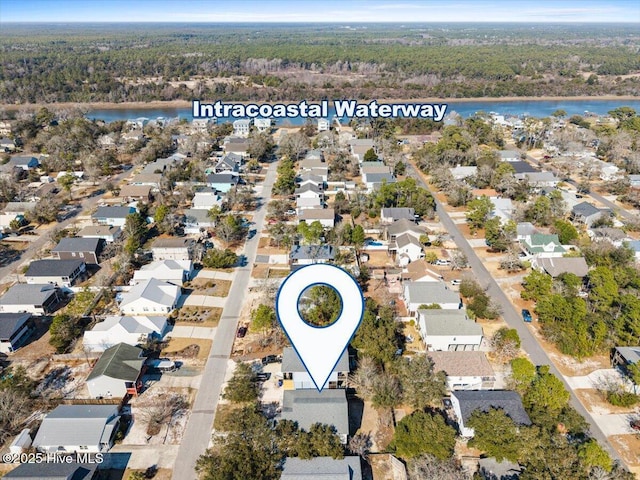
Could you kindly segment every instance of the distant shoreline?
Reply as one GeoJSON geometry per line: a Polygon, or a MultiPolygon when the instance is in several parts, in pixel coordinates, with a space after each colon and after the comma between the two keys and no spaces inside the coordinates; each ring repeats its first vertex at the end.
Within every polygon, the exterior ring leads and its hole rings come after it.
{"type": "MultiPolygon", "coordinates": [[[[132,102],[116,103],[104,102],[76,103],[72,102],[60,103],[12,104],[0,104],[0,108],[9,111],[26,110],[36,110],[43,107],[58,109],[79,108],[86,111],[97,110],[157,109],[170,108],[190,108],[192,102],[185,100],[172,100],[170,101],[132,102]]],[[[446,103],[450,104],[470,102],[524,102],[547,101],[612,101],[616,100],[625,101],[640,101],[640,96],[625,95],[623,96],[611,95],[601,96],[550,96],[528,97],[480,97],[458,98],[437,98],[431,97],[411,99],[377,99],[379,103],[446,103]]],[[[225,103],[279,103],[277,102],[225,101],[225,103]]],[[[214,102],[218,99],[208,99],[202,98],[202,102],[214,102]]],[[[373,99],[359,100],[360,103],[367,103],[373,99]]],[[[280,103],[296,103],[293,101],[285,101],[280,103]]]]}

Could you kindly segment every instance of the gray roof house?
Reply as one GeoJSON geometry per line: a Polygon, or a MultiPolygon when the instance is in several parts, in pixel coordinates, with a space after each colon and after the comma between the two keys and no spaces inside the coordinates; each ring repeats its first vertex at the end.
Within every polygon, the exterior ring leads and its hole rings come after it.
{"type": "Polygon", "coordinates": [[[531,425],[531,420],[524,409],[520,395],[516,391],[498,390],[494,390],[476,391],[471,390],[467,391],[454,391],[451,395],[451,402],[457,419],[460,432],[463,437],[473,437],[474,433],[473,429],[465,426],[474,411],[488,412],[492,409],[502,409],[517,425],[531,425]]]}
{"type": "Polygon", "coordinates": [[[226,172],[222,173],[217,173],[211,174],[206,177],[206,182],[207,186],[214,188],[218,191],[226,193],[228,192],[239,183],[239,177],[236,173],[232,172],[226,172]]]}
{"type": "Polygon", "coordinates": [[[403,299],[410,314],[414,314],[418,309],[420,305],[438,304],[443,309],[457,309],[461,308],[462,304],[459,293],[448,289],[444,282],[439,281],[437,282],[409,282],[404,285],[403,299]]]}
{"type": "Polygon", "coordinates": [[[42,463],[22,463],[16,468],[5,474],[1,479],[14,480],[92,480],[96,477],[98,463],[89,464],[79,463],[74,462],[70,463],[62,462],[58,463],[50,462],[44,462],[42,463]]]}
{"type": "Polygon", "coordinates": [[[346,397],[346,391],[342,389],[324,389],[321,393],[314,389],[303,389],[301,390],[285,390],[280,418],[297,422],[299,428],[309,431],[312,425],[316,423],[326,424],[334,426],[342,443],[346,445],[349,432],[348,411],[348,403],[346,397]]]}
{"type": "Polygon", "coordinates": [[[128,292],[122,294],[122,300],[120,304],[120,309],[123,314],[131,315],[165,314],[171,312],[176,306],[181,293],[181,287],[152,278],[137,284],[131,288],[128,292]]]}
{"type": "Polygon", "coordinates": [[[19,347],[27,337],[31,330],[29,321],[31,317],[31,313],[0,313],[0,353],[8,353],[13,351],[19,347]]]}
{"type": "Polygon", "coordinates": [[[59,291],[54,285],[48,284],[40,284],[36,285],[24,284],[15,284],[8,289],[0,298],[0,312],[18,313],[23,312],[27,312],[37,315],[44,315],[52,313],[57,309],[60,301],[59,291]]]}
{"type": "Polygon", "coordinates": [[[117,432],[120,419],[117,406],[113,405],[60,405],[48,414],[44,418],[32,445],[39,451],[49,453],[74,453],[78,452],[95,453],[108,451],[113,444],[113,440],[117,432]]]}
{"type": "Polygon", "coordinates": [[[103,241],[98,238],[74,238],[66,237],[61,239],[57,245],[50,251],[55,258],[62,260],[67,260],[78,259],[82,260],[87,264],[99,264],[98,257],[102,247],[103,241]]]}
{"type": "MultiPolygon", "coordinates": [[[[281,368],[284,380],[284,390],[312,389],[316,390],[316,387],[299,357],[294,348],[290,347],[284,347],[281,368]]],[[[328,380],[325,388],[329,389],[342,388],[346,388],[346,381],[350,370],[348,352],[345,350],[335,366],[328,380]]]]}
{"type": "Polygon", "coordinates": [[[294,457],[287,457],[284,463],[282,473],[280,478],[283,480],[363,480],[360,459],[358,456],[347,456],[342,459],[334,459],[330,457],[317,457],[305,460],[294,457]]]}
{"type": "Polygon", "coordinates": [[[612,359],[612,364],[615,366],[619,366],[626,367],[630,365],[640,363],[640,346],[625,346],[623,347],[615,347],[613,352],[612,359]]]}
{"type": "Polygon", "coordinates": [[[215,166],[215,172],[219,173],[224,172],[239,172],[240,168],[242,164],[242,156],[238,154],[234,153],[230,153],[221,158],[215,166]]]}
{"type": "Polygon", "coordinates": [[[487,458],[482,458],[478,460],[480,478],[484,480],[515,480],[519,479],[523,469],[519,464],[505,460],[498,462],[495,457],[491,457],[487,458]]]}
{"type": "Polygon", "coordinates": [[[299,268],[301,266],[319,263],[326,263],[332,261],[335,257],[334,246],[327,244],[321,245],[294,245],[291,250],[289,257],[292,270],[299,268]]]}
{"type": "Polygon", "coordinates": [[[609,216],[612,212],[608,209],[600,209],[587,202],[581,202],[573,207],[571,211],[571,217],[574,221],[582,223],[589,227],[600,218],[604,216],[609,216]]]}
{"type": "Polygon", "coordinates": [[[122,398],[126,395],[137,396],[142,387],[141,378],[146,357],[142,356],[143,349],[123,343],[119,343],[105,350],[88,376],[86,382],[90,396],[97,398],[122,398]]]}
{"type": "Polygon", "coordinates": [[[417,225],[414,220],[411,220],[404,218],[395,220],[391,225],[386,226],[385,231],[385,238],[390,241],[395,241],[396,237],[405,233],[413,236],[419,240],[420,236],[426,233],[425,229],[417,225]]]}
{"type": "Polygon", "coordinates": [[[436,309],[418,309],[418,328],[428,351],[479,351],[483,336],[483,331],[481,326],[468,318],[465,309],[454,310],[436,309]]]}
{"type": "Polygon", "coordinates": [[[392,173],[372,173],[368,174],[364,174],[362,177],[362,181],[366,186],[368,191],[371,192],[380,187],[384,183],[390,184],[391,183],[395,183],[396,179],[392,173]]]}
{"type": "Polygon", "coordinates": [[[92,219],[99,224],[121,227],[125,225],[127,216],[136,212],[136,208],[127,206],[104,206],[98,208],[92,216],[92,219]]]}
{"type": "Polygon", "coordinates": [[[403,207],[398,208],[381,208],[380,222],[386,224],[391,224],[397,220],[404,219],[414,222],[415,220],[415,211],[413,208],[403,207]]]}
{"type": "Polygon", "coordinates": [[[37,168],[39,164],[38,158],[31,156],[15,156],[11,158],[7,164],[11,167],[17,167],[22,169],[26,171],[32,169],[37,168]]]}
{"type": "Polygon", "coordinates": [[[84,260],[46,260],[36,260],[31,263],[24,275],[25,279],[28,284],[43,284],[50,283],[59,286],[70,287],[80,275],[85,272],[86,268],[84,260]]]}
{"type": "Polygon", "coordinates": [[[98,323],[90,330],[85,330],[83,338],[83,347],[87,350],[100,352],[105,350],[120,343],[124,343],[134,346],[145,342],[150,339],[163,337],[167,329],[167,317],[163,316],[108,316],[103,321],[98,323]]]}
{"type": "Polygon", "coordinates": [[[534,262],[536,267],[550,275],[551,277],[556,278],[564,273],[571,273],[579,277],[584,277],[588,274],[589,268],[584,257],[544,257],[535,259],[534,262]]]}
{"type": "Polygon", "coordinates": [[[77,235],[82,238],[95,238],[104,240],[107,243],[112,243],[120,238],[122,232],[119,227],[115,227],[104,225],[98,225],[94,226],[88,226],[79,231],[77,235]]]}

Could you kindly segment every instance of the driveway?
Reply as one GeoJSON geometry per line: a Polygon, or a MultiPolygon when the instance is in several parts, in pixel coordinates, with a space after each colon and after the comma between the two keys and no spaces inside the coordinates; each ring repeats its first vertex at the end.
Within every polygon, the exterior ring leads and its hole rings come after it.
{"type": "Polygon", "coordinates": [[[617,384],[627,384],[628,382],[624,376],[616,369],[599,369],[585,376],[579,376],[565,377],[568,384],[574,389],[592,389],[597,388],[598,385],[608,382],[613,382],[617,384]]]}
{"type": "Polygon", "coordinates": [[[213,270],[206,269],[197,270],[193,278],[201,278],[223,280],[228,280],[232,281],[235,275],[235,272],[228,272],[213,270]]]}
{"type": "Polygon", "coordinates": [[[174,338],[190,338],[209,339],[213,340],[216,332],[216,328],[206,327],[191,326],[181,325],[175,325],[171,331],[168,335],[174,338]]]}
{"type": "Polygon", "coordinates": [[[183,295],[179,300],[178,304],[182,307],[183,306],[200,307],[213,307],[224,308],[227,298],[228,297],[220,297],[205,295],[190,294],[188,295],[183,295]]]}
{"type": "Polygon", "coordinates": [[[621,435],[637,433],[630,427],[629,423],[633,415],[627,414],[608,414],[602,415],[592,414],[593,418],[605,435],[609,436],[614,435],[621,435]]]}

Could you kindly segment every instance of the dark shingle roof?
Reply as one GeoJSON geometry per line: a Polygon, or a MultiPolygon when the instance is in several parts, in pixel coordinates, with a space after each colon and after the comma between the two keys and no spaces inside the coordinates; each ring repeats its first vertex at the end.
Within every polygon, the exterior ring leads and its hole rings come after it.
{"type": "Polygon", "coordinates": [[[580,215],[584,217],[588,217],[592,215],[600,213],[599,209],[593,205],[587,202],[582,202],[572,207],[572,212],[576,215],[580,215]]]}
{"type": "Polygon", "coordinates": [[[84,262],[81,260],[36,260],[31,263],[25,275],[27,277],[56,277],[69,276],[81,266],[84,262]]]}
{"type": "Polygon", "coordinates": [[[22,328],[25,322],[31,317],[31,313],[0,313],[0,340],[7,340],[17,331],[22,328]]]}
{"type": "Polygon", "coordinates": [[[14,284],[0,299],[0,305],[43,305],[51,296],[56,294],[56,288],[49,284],[14,284]]]}
{"type": "Polygon", "coordinates": [[[127,381],[136,381],[146,357],[141,356],[143,351],[139,348],[124,343],[120,343],[105,350],[86,379],[89,380],[102,376],[106,376],[127,381]]]}
{"type": "Polygon", "coordinates": [[[483,412],[487,412],[492,408],[504,410],[507,415],[516,423],[522,425],[531,425],[531,420],[524,409],[520,395],[516,391],[498,390],[486,390],[484,391],[455,391],[451,394],[458,399],[463,420],[467,422],[474,411],[479,410],[483,412]]]}
{"type": "Polygon", "coordinates": [[[91,216],[94,218],[126,218],[130,214],[136,213],[136,209],[134,207],[122,206],[105,206],[103,207],[98,207],[97,211],[91,216]]]}
{"type": "Polygon", "coordinates": [[[65,237],[67,238],[62,238],[56,247],[52,249],[52,252],[97,252],[101,241],[99,238],[73,238],[65,237]]]}
{"type": "Polygon", "coordinates": [[[5,474],[1,479],[41,480],[90,480],[93,476],[97,468],[97,464],[59,463],[45,462],[43,463],[23,463],[13,470],[5,474]]]}

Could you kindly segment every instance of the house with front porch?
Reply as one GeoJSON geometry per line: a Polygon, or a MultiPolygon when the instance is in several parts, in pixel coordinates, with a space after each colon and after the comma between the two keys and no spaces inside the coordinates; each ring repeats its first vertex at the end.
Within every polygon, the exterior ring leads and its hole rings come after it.
{"type": "Polygon", "coordinates": [[[145,370],[144,365],[145,359],[142,349],[125,343],[120,343],[105,350],[98,360],[87,378],[86,382],[89,393],[92,398],[123,398],[128,395],[137,396],[143,385],[141,378],[145,370]]]}

